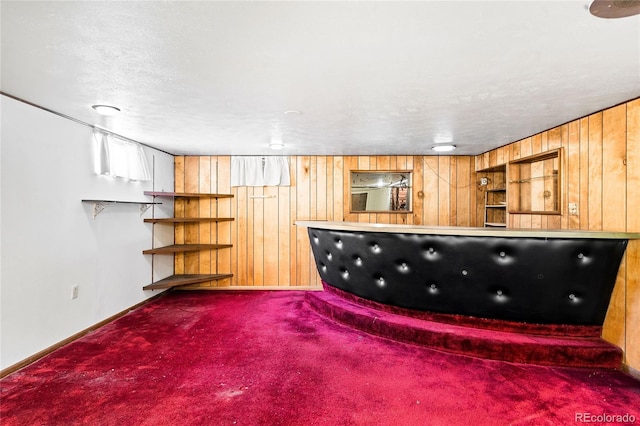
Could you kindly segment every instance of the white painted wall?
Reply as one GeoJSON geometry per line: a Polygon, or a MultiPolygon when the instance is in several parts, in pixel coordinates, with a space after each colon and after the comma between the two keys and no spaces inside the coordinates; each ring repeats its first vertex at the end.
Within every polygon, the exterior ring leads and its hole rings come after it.
{"type": "MultiPolygon", "coordinates": [[[[93,206],[80,199],[100,199],[133,201],[150,200],[142,194],[146,190],[173,190],[173,156],[151,149],[144,148],[150,164],[154,164],[154,182],[132,182],[95,175],[92,165],[92,130],[87,127],[1,95],[0,219],[0,369],[6,368],[156,294],[151,291],[143,291],[142,287],[152,281],[152,260],[156,280],[172,273],[172,257],[143,255],[141,250],[152,247],[152,225],[143,223],[143,217],[151,217],[151,208],[140,218],[138,205],[112,205],[93,219],[93,206]],[[79,285],[78,299],[71,299],[72,285],[79,285]]],[[[155,217],[170,217],[173,209],[171,201],[155,208],[155,217]]],[[[156,225],[156,241],[160,233],[172,239],[172,232],[156,225]]]]}

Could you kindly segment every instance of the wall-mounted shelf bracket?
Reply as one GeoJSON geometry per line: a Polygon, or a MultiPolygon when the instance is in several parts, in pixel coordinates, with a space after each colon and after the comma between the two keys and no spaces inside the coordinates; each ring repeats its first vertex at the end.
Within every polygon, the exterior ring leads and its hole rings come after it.
{"type": "MultiPolygon", "coordinates": [[[[141,216],[151,207],[153,203],[143,203],[145,204],[140,204],[140,216],[141,216]]],[[[159,203],[157,204],[162,204],[160,203],[159,203]]]]}
{"type": "Polygon", "coordinates": [[[162,204],[161,202],[137,201],[129,201],[107,200],[95,200],[83,199],[82,202],[85,203],[93,203],[93,218],[95,219],[101,212],[105,210],[108,205],[119,204],[138,204],[140,207],[140,216],[142,216],[152,205],[157,204],[162,204]]]}
{"type": "Polygon", "coordinates": [[[95,219],[98,214],[99,214],[106,209],[106,203],[102,202],[95,202],[93,205],[93,218],[95,219]]]}

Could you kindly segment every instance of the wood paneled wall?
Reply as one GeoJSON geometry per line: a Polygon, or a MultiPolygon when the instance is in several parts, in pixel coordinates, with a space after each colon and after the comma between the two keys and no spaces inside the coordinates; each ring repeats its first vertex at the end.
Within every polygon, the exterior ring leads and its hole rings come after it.
{"type": "MultiPolygon", "coordinates": [[[[476,171],[504,164],[511,160],[557,148],[563,148],[562,215],[508,215],[508,227],[542,229],[573,229],[640,232],[640,99],[629,102],[568,123],[475,157],[455,156],[290,156],[291,187],[230,187],[230,156],[175,157],[175,191],[233,193],[232,200],[176,201],[176,214],[230,216],[236,219],[230,223],[176,226],[175,242],[232,242],[233,249],[175,255],[175,273],[233,272],[234,278],[202,285],[206,287],[250,287],[259,288],[282,287],[308,288],[320,285],[305,228],[300,230],[293,224],[297,220],[324,220],[457,226],[481,226],[483,209],[478,198],[476,171]],[[348,211],[348,182],[350,170],[392,170],[413,170],[413,212],[402,214],[353,214],[348,211]],[[569,202],[578,203],[578,214],[568,216],[569,202]]],[[[640,372],[640,241],[629,244],[616,284],[605,324],[604,337],[624,349],[626,366],[640,372]]]]}
{"type": "MultiPolygon", "coordinates": [[[[476,157],[476,170],[486,169],[519,158],[557,148],[563,148],[562,215],[552,215],[509,214],[508,227],[538,229],[542,228],[640,232],[640,98],[628,102],[568,123],[497,149],[476,157]],[[568,215],[568,203],[577,203],[578,215],[568,215]]],[[[631,241],[628,247],[618,277],[605,323],[603,337],[621,347],[625,350],[625,364],[640,372],[640,241],[631,241]]]]}
{"type": "Polygon", "coordinates": [[[475,226],[475,162],[473,157],[431,156],[289,156],[291,187],[230,187],[230,156],[180,156],[175,158],[175,190],[179,192],[202,192],[231,193],[235,198],[215,200],[176,200],[175,211],[177,216],[194,217],[224,216],[236,218],[234,222],[178,225],[175,231],[175,243],[232,243],[234,248],[175,255],[175,273],[233,273],[234,278],[203,284],[198,287],[294,287],[298,288],[319,287],[320,282],[310,248],[306,229],[294,226],[296,220],[317,220],[461,226],[475,226]],[[413,211],[409,213],[349,213],[349,174],[351,170],[402,170],[413,171],[413,211]]]}

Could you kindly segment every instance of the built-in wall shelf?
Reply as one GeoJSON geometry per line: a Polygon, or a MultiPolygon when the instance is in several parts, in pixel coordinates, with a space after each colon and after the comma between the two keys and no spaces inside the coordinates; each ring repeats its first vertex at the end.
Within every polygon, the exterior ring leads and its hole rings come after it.
{"type": "Polygon", "coordinates": [[[506,193],[506,189],[487,189],[485,193],[485,214],[484,227],[506,227],[506,212],[507,206],[506,193]]]}
{"type": "Polygon", "coordinates": [[[562,147],[509,162],[508,167],[508,185],[509,193],[508,208],[509,214],[531,214],[562,215],[562,179],[561,175],[562,165],[562,147]]]}
{"type": "Polygon", "coordinates": [[[144,250],[142,254],[170,254],[206,250],[215,250],[232,247],[232,244],[174,244],[172,245],[144,250]]]}
{"type": "MultiPolygon", "coordinates": [[[[212,274],[175,274],[143,287],[144,290],[164,289],[232,278],[234,274],[228,273],[216,273],[212,274]]],[[[218,243],[217,236],[214,244],[173,244],[144,250],[142,254],[159,255],[174,255],[180,253],[224,249],[233,247],[233,244],[218,243]]],[[[176,227],[187,224],[191,227],[195,227],[200,223],[213,223],[217,230],[219,223],[234,221],[234,218],[226,217],[181,217],[161,218],[151,217],[143,220],[147,223],[158,224],[168,224],[176,227]]],[[[164,191],[145,191],[143,195],[155,197],[165,197],[177,199],[205,199],[206,204],[210,203],[207,199],[215,199],[216,206],[211,212],[218,212],[217,200],[233,198],[234,194],[168,192],[164,191]]]]}
{"type": "Polygon", "coordinates": [[[144,222],[149,223],[165,223],[169,224],[182,223],[192,223],[215,222],[221,222],[234,221],[234,218],[182,218],[175,217],[171,218],[150,218],[144,219],[144,222]]]}
{"type": "Polygon", "coordinates": [[[482,208],[484,212],[483,223],[485,227],[506,227],[507,219],[507,207],[506,172],[506,165],[502,165],[478,171],[480,187],[484,196],[484,202],[482,208]]]}
{"type": "Polygon", "coordinates": [[[136,204],[140,206],[140,215],[144,214],[152,205],[157,204],[163,204],[160,202],[138,201],[105,200],[83,199],[81,201],[84,203],[90,203],[94,205],[93,212],[93,218],[95,219],[96,216],[106,209],[107,205],[124,204],[136,204]]]}
{"type": "Polygon", "coordinates": [[[233,274],[179,274],[177,275],[173,275],[143,287],[144,290],[164,289],[187,285],[219,280],[233,277],[233,274]]]}

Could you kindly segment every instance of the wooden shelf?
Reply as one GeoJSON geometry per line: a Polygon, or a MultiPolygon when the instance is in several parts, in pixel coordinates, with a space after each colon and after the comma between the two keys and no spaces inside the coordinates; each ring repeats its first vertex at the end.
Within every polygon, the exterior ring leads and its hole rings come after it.
{"type": "Polygon", "coordinates": [[[199,283],[224,279],[233,277],[233,274],[185,274],[183,275],[173,275],[143,287],[144,290],[163,289],[199,283]]]}
{"type": "Polygon", "coordinates": [[[234,221],[234,218],[220,218],[212,217],[210,218],[150,218],[144,219],[144,223],[166,223],[170,224],[181,223],[190,223],[213,222],[221,222],[234,221]]]}
{"type": "Polygon", "coordinates": [[[552,150],[508,162],[508,188],[509,198],[508,202],[510,214],[545,214],[562,215],[562,169],[563,161],[562,148],[552,150]]]}
{"type": "Polygon", "coordinates": [[[162,192],[148,191],[144,191],[144,194],[148,196],[161,197],[178,197],[201,198],[232,198],[235,196],[232,194],[223,194],[201,193],[184,193],[168,192],[160,191],[162,192]]]}
{"type": "MultiPolygon", "coordinates": [[[[231,273],[215,273],[213,274],[175,274],[169,277],[150,284],[143,287],[144,290],[165,289],[225,279],[234,277],[231,273]]],[[[232,244],[171,244],[171,245],[144,250],[142,254],[159,255],[174,255],[180,253],[222,249],[234,247],[232,244]]],[[[215,223],[216,230],[219,222],[230,222],[236,219],[228,217],[180,217],[158,218],[154,218],[143,219],[145,223],[178,225],[179,224],[215,223]]],[[[195,198],[198,204],[201,198],[207,205],[210,201],[207,199],[229,199],[235,196],[231,194],[199,193],[182,192],[148,191],[144,191],[144,195],[153,197],[184,198],[195,198]]],[[[187,204],[193,200],[186,200],[187,204]]],[[[153,267],[152,269],[152,280],[153,278],[153,267]]],[[[217,265],[215,269],[217,271],[217,265]]]]}
{"type": "Polygon", "coordinates": [[[484,180],[481,184],[484,197],[484,204],[483,208],[484,214],[483,222],[485,227],[506,227],[507,217],[507,203],[506,174],[506,165],[501,165],[479,171],[479,178],[484,180]]]}
{"type": "Polygon", "coordinates": [[[529,178],[514,180],[509,181],[509,183],[526,183],[538,180],[549,179],[557,179],[558,177],[557,171],[556,173],[555,173],[551,175],[538,176],[529,178]]]}
{"type": "Polygon", "coordinates": [[[485,222],[485,227],[506,227],[506,225],[505,223],[489,222],[485,222]]]}
{"type": "Polygon", "coordinates": [[[170,254],[186,252],[193,251],[210,250],[214,250],[232,247],[232,244],[175,244],[167,246],[144,250],[142,254],[170,254]]]}

